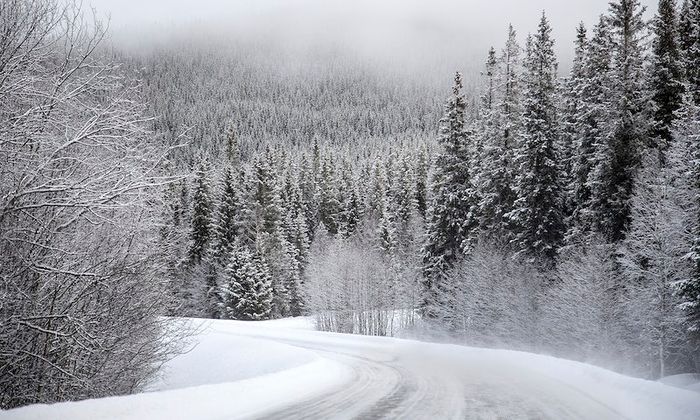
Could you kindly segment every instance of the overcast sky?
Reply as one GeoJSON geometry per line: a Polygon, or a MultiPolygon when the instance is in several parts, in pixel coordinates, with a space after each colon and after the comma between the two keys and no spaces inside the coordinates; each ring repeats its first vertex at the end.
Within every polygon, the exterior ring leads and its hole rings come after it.
{"type": "MultiPolygon", "coordinates": [[[[217,33],[238,38],[261,37],[276,42],[302,46],[329,43],[340,43],[361,52],[375,56],[389,56],[393,58],[459,50],[463,55],[484,56],[489,46],[494,45],[499,49],[503,44],[508,23],[512,23],[523,39],[527,33],[535,30],[541,13],[545,10],[552,24],[562,67],[568,67],[577,23],[582,21],[591,26],[608,7],[608,0],[192,0],[86,0],[96,7],[99,16],[109,16],[112,39],[118,42],[129,41],[130,45],[148,46],[154,42],[162,42],[175,34],[179,36],[207,37],[217,33]]],[[[655,11],[656,0],[641,0],[648,8],[647,16],[651,17],[655,11]]]]}

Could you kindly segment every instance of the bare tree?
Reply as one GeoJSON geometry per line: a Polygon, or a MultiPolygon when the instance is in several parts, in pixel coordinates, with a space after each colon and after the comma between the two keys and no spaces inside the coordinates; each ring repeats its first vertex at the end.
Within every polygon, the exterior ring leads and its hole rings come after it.
{"type": "Polygon", "coordinates": [[[38,0],[9,0],[0,2],[0,162],[0,298],[0,409],[32,403],[77,399],[132,392],[145,382],[168,350],[162,339],[164,286],[154,275],[158,268],[154,233],[158,207],[156,187],[171,181],[158,175],[164,152],[155,148],[134,91],[116,65],[110,63],[97,51],[106,30],[99,21],[85,17],[79,6],[38,0]]]}
{"type": "Polygon", "coordinates": [[[305,289],[308,308],[315,315],[319,329],[327,331],[386,336],[395,334],[411,324],[419,300],[418,285],[418,267],[400,269],[381,253],[357,238],[350,239],[332,238],[324,233],[319,233],[312,249],[312,255],[305,284],[305,289]]]}
{"type": "Polygon", "coordinates": [[[634,334],[632,338],[636,352],[635,356],[647,370],[646,374],[653,377],[664,376],[678,369],[688,347],[687,327],[680,307],[681,301],[676,292],[676,284],[690,277],[693,265],[686,257],[692,243],[689,208],[692,199],[683,185],[679,185],[681,168],[664,166],[658,159],[649,157],[638,175],[636,191],[632,199],[632,223],[626,238],[621,247],[621,260],[627,295],[624,302],[630,327],[634,334]]]}

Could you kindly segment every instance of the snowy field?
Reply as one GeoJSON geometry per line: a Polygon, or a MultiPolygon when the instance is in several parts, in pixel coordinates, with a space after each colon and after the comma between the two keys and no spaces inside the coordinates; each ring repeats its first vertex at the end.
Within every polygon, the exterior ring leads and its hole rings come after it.
{"type": "Polygon", "coordinates": [[[170,361],[163,369],[163,375],[143,394],[50,405],[35,405],[0,413],[0,419],[54,419],[58,420],[139,419],[306,418],[454,418],[597,419],[616,418],[661,420],[666,419],[698,419],[700,412],[700,394],[680,387],[693,386],[697,378],[687,375],[666,379],[667,384],[631,378],[585,364],[544,356],[511,351],[476,349],[452,345],[421,343],[414,341],[316,332],[307,317],[254,323],[192,320],[200,331],[192,341],[197,343],[192,350],[170,361]]]}

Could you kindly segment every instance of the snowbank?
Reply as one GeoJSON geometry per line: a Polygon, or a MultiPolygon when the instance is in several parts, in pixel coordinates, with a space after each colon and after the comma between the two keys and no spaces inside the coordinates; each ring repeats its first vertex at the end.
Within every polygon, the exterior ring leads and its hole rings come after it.
{"type": "Polygon", "coordinates": [[[116,419],[129,420],[184,420],[218,418],[230,419],[251,416],[260,416],[298,401],[302,398],[312,397],[347,380],[349,373],[343,366],[324,359],[319,359],[313,362],[272,374],[234,382],[185,388],[168,391],[146,393],[120,397],[114,397],[50,405],[35,405],[0,413],[0,418],[16,420],[112,420],[116,419]]]}
{"type": "Polygon", "coordinates": [[[541,387],[540,392],[556,396],[560,391],[556,389],[557,386],[576,391],[587,398],[614,410],[623,418],[639,420],[661,420],[665,419],[684,420],[700,420],[700,397],[697,393],[658,382],[629,377],[598,367],[578,362],[547,356],[515,351],[470,348],[454,345],[427,345],[443,359],[453,363],[461,361],[466,365],[482,365],[491,370],[490,374],[498,374],[493,370],[502,370],[511,374],[515,372],[523,378],[523,385],[541,387]],[[538,384],[533,378],[550,378],[549,383],[542,382],[538,384]]]}
{"type": "Polygon", "coordinates": [[[196,344],[188,353],[180,355],[166,364],[159,380],[149,386],[149,393],[46,405],[34,405],[13,410],[0,412],[0,419],[17,420],[72,420],[157,419],[170,420],[208,418],[236,418],[261,415],[276,410],[305,398],[309,398],[339,386],[350,380],[351,372],[343,365],[320,357],[314,352],[289,345],[237,335],[236,331],[242,330],[249,331],[306,330],[314,328],[310,318],[294,318],[285,320],[248,323],[225,321],[188,320],[199,332],[191,341],[196,344]]]}
{"type": "Polygon", "coordinates": [[[694,373],[690,373],[686,374],[683,374],[668,376],[661,379],[658,381],[664,384],[697,392],[700,392],[700,374],[694,373]]]}
{"type": "MultiPolygon", "coordinates": [[[[281,371],[316,361],[318,357],[313,353],[296,347],[274,342],[264,342],[254,339],[232,335],[231,331],[239,323],[226,321],[189,319],[189,321],[199,333],[192,340],[193,348],[186,353],[178,356],[165,364],[160,377],[156,382],[148,386],[148,391],[162,391],[204,385],[232,382],[281,371]]],[[[309,328],[308,321],[293,318],[276,322],[266,322],[256,323],[255,328],[309,328]]]]}

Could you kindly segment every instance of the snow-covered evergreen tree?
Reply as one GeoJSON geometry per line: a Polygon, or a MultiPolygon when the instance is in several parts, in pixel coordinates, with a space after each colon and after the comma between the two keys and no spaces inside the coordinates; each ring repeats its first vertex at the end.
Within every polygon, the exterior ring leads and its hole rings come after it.
{"type": "Polygon", "coordinates": [[[575,171],[578,154],[578,147],[581,130],[581,120],[587,105],[584,100],[584,94],[587,78],[586,67],[589,51],[589,42],[585,25],[580,23],[576,32],[576,39],[574,43],[574,56],[572,68],[568,79],[562,87],[561,120],[561,130],[559,146],[559,157],[561,161],[562,182],[565,188],[564,213],[569,224],[573,221],[573,216],[579,204],[575,193],[579,183],[575,171]]]}
{"type": "Polygon", "coordinates": [[[623,238],[629,223],[630,199],[633,192],[635,173],[639,166],[644,148],[648,143],[648,113],[649,105],[645,88],[645,74],[644,69],[646,24],[643,19],[644,8],[640,6],[639,0],[616,0],[610,4],[610,15],[612,64],[610,69],[609,86],[611,103],[606,112],[606,124],[594,151],[594,167],[588,182],[591,189],[590,216],[594,229],[612,242],[617,242],[623,238]]]}
{"type": "MultiPolygon", "coordinates": [[[[669,152],[669,168],[674,168],[678,173],[677,181],[680,185],[687,201],[685,225],[690,237],[689,251],[685,257],[691,266],[691,270],[687,278],[677,282],[676,287],[681,299],[681,307],[685,313],[687,325],[695,341],[696,347],[700,349],[700,110],[697,105],[685,104],[683,116],[677,125],[674,135],[674,141],[669,152]]],[[[688,94],[688,102],[693,101],[692,94],[688,94]]]]}
{"type": "Polygon", "coordinates": [[[497,58],[494,48],[490,50],[486,63],[486,86],[481,102],[482,109],[477,136],[482,138],[483,149],[480,168],[476,181],[481,199],[479,207],[481,231],[486,235],[500,240],[506,243],[510,241],[512,233],[510,221],[506,215],[512,210],[515,197],[513,190],[513,151],[515,144],[514,133],[520,122],[520,94],[519,83],[521,78],[520,47],[515,39],[516,34],[511,25],[507,42],[501,57],[497,58]]]}
{"type": "Polygon", "coordinates": [[[212,234],[212,201],[210,195],[210,189],[208,177],[208,166],[206,162],[201,162],[198,167],[195,173],[195,182],[192,199],[193,201],[192,208],[190,240],[190,247],[188,253],[189,260],[191,264],[196,264],[200,262],[207,251],[212,234]]]}
{"type": "Polygon", "coordinates": [[[537,33],[529,39],[526,63],[523,126],[515,158],[517,171],[516,186],[517,199],[514,204],[514,209],[509,215],[516,227],[514,243],[519,253],[547,265],[551,265],[555,258],[563,236],[564,224],[562,210],[563,198],[556,147],[559,130],[556,113],[557,65],[549,22],[543,14],[537,33]]]}
{"type": "Polygon", "coordinates": [[[437,157],[432,181],[430,203],[427,219],[427,239],[424,249],[424,276],[425,306],[430,307],[438,302],[438,295],[448,272],[453,265],[470,247],[475,237],[478,226],[478,198],[472,182],[469,165],[469,142],[473,136],[467,130],[465,118],[466,105],[462,90],[462,74],[456,73],[452,96],[448,99],[445,109],[445,115],[442,119],[438,141],[442,149],[437,157]]]}
{"type": "Polygon", "coordinates": [[[269,270],[262,259],[253,255],[247,247],[236,246],[230,252],[229,262],[225,269],[224,282],[219,291],[223,310],[227,318],[241,320],[262,320],[270,318],[272,302],[272,288],[269,270]]]}
{"type": "Polygon", "coordinates": [[[338,184],[334,164],[330,157],[326,156],[321,164],[318,186],[318,197],[317,199],[319,211],[319,220],[325,227],[328,232],[334,235],[338,233],[338,221],[341,211],[341,204],[339,200],[338,184]]]}
{"type": "Polygon", "coordinates": [[[685,89],[689,94],[692,102],[696,104],[700,104],[700,0],[684,0],[679,17],[679,44],[681,52],[681,59],[683,66],[685,89]]]}
{"type": "Polygon", "coordinates": [[[683,85],[683,73],[679,40],[676,0],[659,0],[658,13],[653,22],[654,39],[652,51],[650,87],[654,109],[653,123],[651,135],[651,145],[664,153],[671,143],[672,127],[682,103],[684,86],[683,85]]]}
{"type": "Polygon", "coordinates": [[[430,167],[430,163],[427,150],[422,148],[417,154],[417,158],[415,172],[415,178],[416,186],[415,197],[418,209],[419,212],[422,218],[425,218],[428,204],[428,175],[430,167]]]}
{"type": "Polygon", "coordinates": [[[583,69],[574,68],[571,81],[573,90],[568,94],[574,96],[568,100],[576,101],[575,115],[569,116],[570,128],[575,137],[573,145],[570,182],[568,186],[568,196],[571,202],[566,241],[569,245],[587,241],[593,227],[592,198],[592,190],[595,180],[592,175],[594,168],[596,150],[605,146],[604,130],[611,98],[610,88],[611,44],[612,40],[608,21],[602,16],[594,28],[591,40],[585,44],[579,35],[577,53],[582,55],[576,62],[583,69]]]}
{"type": "Polygon", "coordinates": [[[251,237],[253,233],[251,230],[251,224],[252,212],[249,207],[249,201],[242,186],[242,177],[236,177],[232,168],[228,168],[224,170],[221,186],[219,205],[217,212],[217,220],[215,228],[216,242],[216,256],[227,256],[229,252],[236,243],[251,245],[251,237]]]}

